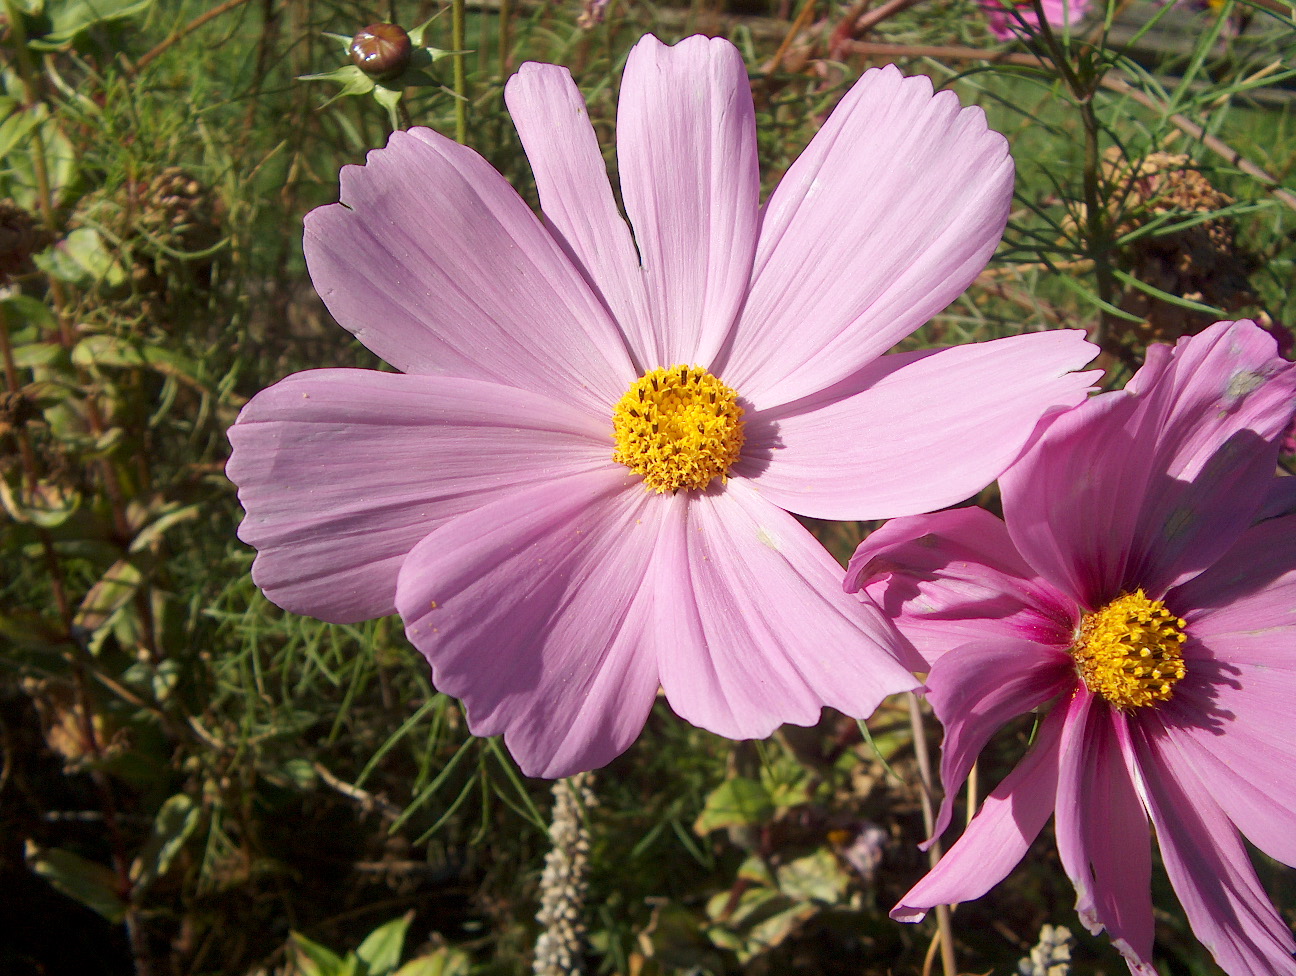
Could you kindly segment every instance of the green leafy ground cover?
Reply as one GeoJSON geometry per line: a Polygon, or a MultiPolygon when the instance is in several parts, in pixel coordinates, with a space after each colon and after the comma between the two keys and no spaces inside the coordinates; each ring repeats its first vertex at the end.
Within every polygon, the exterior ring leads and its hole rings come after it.
{"type": "MultiPolygon", "coordinates": [[[[648,29],[669,41],[699,31],[733,38],[750,66],[768,189],[846,88],[869,65],[891,59],[984,107],[1019,159],[1018,205],[999,256],[973,288],[911,342],[952,343],[1062,326],[1085,326],[1102,343],[1111,381],[1122,382],[1151,339],[1172,339],[1221,317],[1257,316],[1282,334],[1294,319],[1296,30],[1290,12],[1233,2],[1208,10],[1117,4],[1075,30],[1008,45],[993,41],[971,0],[925,0],[857,31],[868,4],[699,0],[689,7],[613,0],[599,24],[575,1],[494,0],[464,10],[461,42],[450,9],[404,1],[374,8],[343,0],[231,0],[218,4],[153,0],[5,0],[0,77],[3,386],[0,395],[0,874],[0,972],[23,974],[507,974],[529,972],[551,800],[549,784],[521,778],[499,743],[471,738],[456,703],[437,694],[395,620],[334,627],[279,612],[250,583],[251,553],[233,537],[240,511],[222,471],[226,428],[247,396],[297,368],[375,364],[329,317],[311,291],[300,252],[302,215],[336,198],[337,172],[410,121],[463,137],[533,200],[530,175],[502,103],[502,84],[523,60],[557,61],[573,69],[604,147],[611,147],[620,71],[630,45],[648,29]],[[351,80],[298,81],[344,67],[343,37],[380,18],[425,28],[426,71],[370,91],[351,80]]],[[[897,926],[885,913],[924,868],[920,775],[908,701],[889,702],[864,728],[838,714],[758,743],[729,744],[657,710],[638,744],[593,780],[586,972],[628,974],[918,973],[931,966],[932,926],[897,926]]],[[[959,969],[1012,974],[1048,923],[1077,932],[1074,973],[1123,973],[1118,955],[1075,924],[1070,888],[1046,839],[1005,885],[952,916],[959,969]]],[[[1166,975],[1215,973],[1157,875],[1158,957],[1166,975]]],[[[982,757],[983,794],[1030,733],[1029,722],[982,757]]],[[[1257,856],[1265,882],[1289,921],[1296,916],[1291,874],[1257,856]]],[[[820,536],[843,559],[870,526],[832,526],[820,536]]]]}

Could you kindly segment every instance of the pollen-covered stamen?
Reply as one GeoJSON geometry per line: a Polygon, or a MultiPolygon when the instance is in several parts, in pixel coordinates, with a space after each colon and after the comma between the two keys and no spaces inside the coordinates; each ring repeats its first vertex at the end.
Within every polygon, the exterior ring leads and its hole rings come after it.
{"type": "Polygon", "coordinates": [[[647,488],[660,492],[705,488],[716,476],[725,481],[730,468],[738,459],[744,442],[742,411],[736,392],[701,367],[678,365],[650,371],[634,383],[613,409],[615,448],[613,459],[642,475],[647,488]]]}
{"type": "Polygon", "coordinates": [[[1185,642],[1184,621],[1170,612],[1161,601],[1148,599],[1141,589],[1117,598],[1098,610],[1084,615],[1071,651],[1082,679],[1090,691],[1101,696],[1117,708],[1127,710],[1170,700],[1174,686],[1185,674],[1181,645],[1185,642]]]}

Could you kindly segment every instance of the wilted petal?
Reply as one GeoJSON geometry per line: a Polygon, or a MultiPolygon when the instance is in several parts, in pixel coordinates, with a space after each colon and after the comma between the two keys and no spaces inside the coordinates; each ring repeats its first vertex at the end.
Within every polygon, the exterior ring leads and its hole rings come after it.
{"type": "Polygon", "coordinates": [[[316,289],[337,320],[378,356],[405,372],[453,375],[514,385],[604,409],[622,395],[635,375],[623,337],[603,306],[555,240],[501,175],[476,153],[426,128],[393,133],[386,148],[370,152],[365,166],[348,166],[341,171],[341,203],[316,209],[306,216],[305,256],[316,289]]]}
{"type": "Polygon", "coordinates": [[[669,525],[661,545],[670,573],[659,575],[662,643],[661,680],[668,699],[677,713],[694,724],[730,738],[766,737],[781,723],[808,725],[817,721],[823,706],[831,706],[860,719],[868,716],[885,696],[915,687],[914,677],[896,661],[898,636],[875,607],[841,591],[842,570],[822,546],[790,515],[764,501],[742,482],[733,481],[722,491],[675,501],[683,517],[669,525]]]}
{"type": "Polygon", "coordinates": [[[247,514],[238,530],[241,539],[259,550],[252,577],[272,601],[286,609],[333,622],[353,622],[394,612],[397,571],[412,547],[445,520],[543,478],[606,466],[611,434],[585,412],[543,396],[479,381],[331,368],[294,374],[252,398],[228,433],[234,451],[226,468],[247,514]]]}
{"type": "Polygon", "coordinates": [[[1097,397],[1058,418],[1021,460],[1001,476],[1005,519],[1019,551],[1040,573],[1091,609],[1137,587],[1158,599],[1174,584],[1191,578],[1218,559],[1253,520],[1269,489],[1277,454],[1277,443],[1290,419],[1296,387],[1296,367],[1276,357],[1273,338],[1249,322],[1217,324],[1197,336],[1182,340],[1169,355],[1158,352],[1122,392],[1097,397]]]}
{"type": "Polygon", "coordinates": [[[761,409],[798,400],[851,376],[952,302],[982,269],[1003,234],[1012,194],[1013,168],[1004,137],[988,129],[980,108],[962,108],[952,91],[934,95],[927,77],[906,77],[892,66],[868,71],[850,91],[778,185],[764,210],[750,296],[734,333],[721,371],[727,381],[761,409]]]}
{"type": "Polygon", "coordinates": [[[623,76],[617,123],[618,157],[623,198],[637,241],[658,341],[657,357],[649,366],[681,364],[710,366],[745,297],[755,249],[760,200],[754,112],[747,72],[739,51],[726,40],[692,36],[669,48],[649,34],[631,50],[623,76]]]}
{"type": "Polygon", "coordinates": [[[863,590],[880,606],[929,665],[946,652],[968,641],[1027,639],[1044,645],[1067,646],[1078,620],[1075,609],[1048,584],[1038,578],[1013,547],[1003,522],[982,508],[971,507],[890,520],[863,540],[849,563],[845,584],[849,591],[863,590]]]}
{"type": "Polygon", "coordinates": [[[1194,767],[1165,746],[1164,739],[1154,734],[1148,725],[1132,724],[1131,730],[1146,797],[1165,867],[1195,935],[1213,954],[1218,964],[1232,976],[1291,976],[1296,973],[1296,941],[1262,889],[1238,833],[1213,798],[1194,767]]]}
{"type": "Polygon", "coordinates": [[[1124,716],[1097,698],[1083,691],[1072,700],[1059,751],[1059,773],[1055,819],[1055,830],[1060,858],[1077,891],[1076,911],[1091,934],[1105,930],[1137,976],[1157,976],[1151,961],[1154,931],[1151,895],[1151,844],[1147,817],[1127,770],[1113,723],[1124,722],[1124,716]]]}
{"type": "Polygon", "coordinates": [[[583,100],[566,67],[526,62],[507,83],[505,93],[507,106],[533,170],[545,219],[628,336],[640,372],[657,366],[659,354],[636,249],[628,225],[619,213],[608,178],[607,169],[583,100]]]}
{"type": "Polygon", "coordinates": [[[500,734],[525,774],[555,778],[604,765],[625,750],[641,731],[658,687],[655,649],[653,576],[667,505],[629,482],[631,476],[610,471],[549,481],[454,519],[418,545],[403,563],[396,600],[410,639],[430,661],[436,688],[465,702],[470,730],[481,736],[500,734]]]}
{"type": "Polygon", "coordinates": [[[1096,374],[1069,372],[1084,366],[1097,352],[1081,332],[1068,330],[1032,334],[932,351],[884,356],[850,381],[862,391],[833,401],[835,391],[760,413],[758,429],[769,433],[749,438],[748,452],[763,461],[752,477],[766,499],[797,514],[829,519],[879,519],[929,512],[966,499],[998,476],[1020,453],[1043,415],[1081,403],[1096,374]]]}
{"type": "Polygon", "coordinates": [[[1074,663],[1065,651],[1020,639],[1003,638],[968,643],[956,648],[936,661],[926,683],[928,700],[946,730],[941,752],[941,783],[945,794],[933,831],[933,838],[940,836],[949,825],[956,797],[984,746],[1006,722],[1037,707],[1075,687],[1074,663]]]}
{"type": "Polygon", "coordinates": [[[954,904],[978,898],[1004,879],[1023,857],[1053,811],[1058,771],[1058,747],[1065,709],[1055,707],[1043,721],[1031,750],[985,799],[978,813],[958,840],[931,871],[908,892],[890,914],[895,921],[920,922],[930,908],[940,904],[954,904]]]}

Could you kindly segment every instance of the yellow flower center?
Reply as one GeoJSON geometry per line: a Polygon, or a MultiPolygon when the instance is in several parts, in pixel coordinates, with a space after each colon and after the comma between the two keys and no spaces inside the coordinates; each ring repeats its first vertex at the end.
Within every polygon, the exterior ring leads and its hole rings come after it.
{"type": "Polygon", "coordinates": [[[1148,599],[1141,589],[1117,598],[1098,610],[1084,615],[1071,653],[1086,687],[1119,709],[1126,710],[1170,700],[1174,685],[1186,674],[1180,646],[1185,642],[1184,621],[1171,613],[1161,601],[1148,599]]]}
{"type": "Polygon", "coordinates": [[[704,488],[717,476],[726,481],[729,468],[738,460],[744,441],[742,413],[736,392],[701,367],[679,365],[652,370],[636,381],[614,407],[613,419],[616,448],[613,459],[643,476],[646,487],[659,493],[704,488]]]}

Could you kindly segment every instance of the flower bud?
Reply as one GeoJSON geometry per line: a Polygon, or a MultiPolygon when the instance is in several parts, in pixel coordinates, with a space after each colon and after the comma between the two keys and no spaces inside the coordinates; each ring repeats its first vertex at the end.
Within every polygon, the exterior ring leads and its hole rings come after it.
{"type": "Polygon", "coordinates": [[[351,61],[369,76],[378,79],[394,78],[405,70],[409,63],[412,50],[412,43],[406,31],[398,25],[387,23],[375,23],[364,28],[354,35],[349,48],[351,61]]]}

